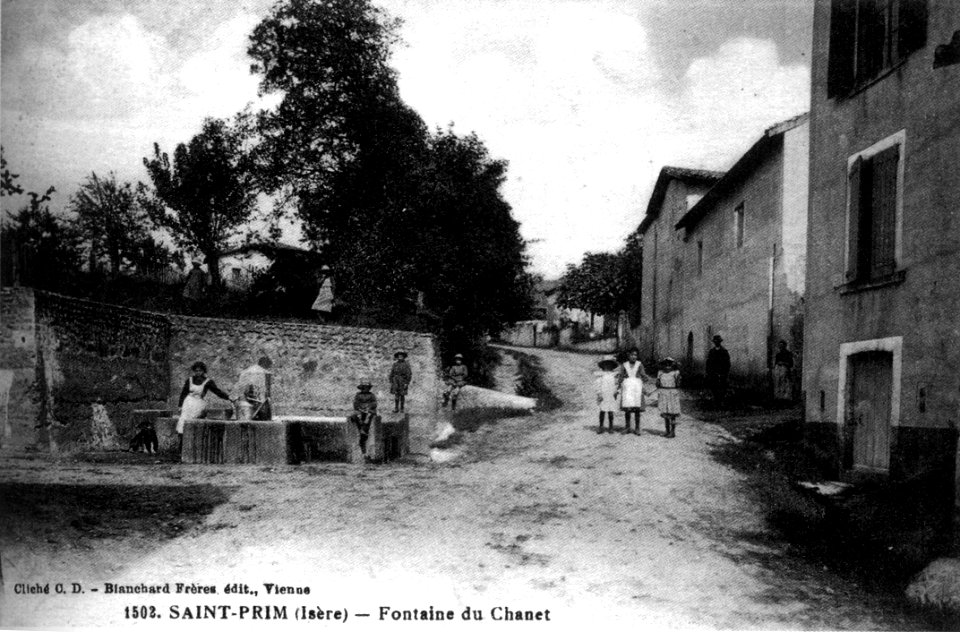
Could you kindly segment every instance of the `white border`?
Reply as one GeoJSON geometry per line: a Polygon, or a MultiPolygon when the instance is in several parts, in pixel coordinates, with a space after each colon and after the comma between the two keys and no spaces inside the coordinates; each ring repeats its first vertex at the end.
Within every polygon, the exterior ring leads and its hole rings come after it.
{"type": "Polygon", "coordinates": [[[850,269],[849,261],[850,251],[849,237],[850,231],[850,192],[849,181],[850,169],[857,158],[869,158],[894,145],[899,145],[899,154],[897,180],[897,189],[895,229],[895,268],[900,269],[902,265],[902,241],[903,208],[904,190],[906,130],[901,130],[848,157],[845,183],[846,195],[845,229],[844,238],[844,272],[850,269]]]}
{"type": "Polygon", "coordinates": [[[837,423],[842,429],[846,420],[845,416],[847,401],[847,372],[850,356],[863,352],[874,351],[883,351],[892,353],[892,387],[891,398],[890,427],[899,427],[900,412],[902,369],[902,352],[903,340],[902,336],[884,338],[843,343],[839,347],[839,364],[837,398],[837,423]]]}

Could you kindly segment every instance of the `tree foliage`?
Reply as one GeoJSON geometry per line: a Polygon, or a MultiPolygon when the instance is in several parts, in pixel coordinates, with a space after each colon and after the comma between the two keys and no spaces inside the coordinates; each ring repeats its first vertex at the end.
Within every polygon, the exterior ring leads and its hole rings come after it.
{"type": "Polygon", "coordinates": [[[172,159],[155,144],[153,157],[143,159],[153,185],[153,191],[141,188],[142,199],[149,215],[156,225],[168,229],[179,246],[200,251],[204,255],[214,286],[220,286],[219,255],[228,247],[230,240],[238,236],[251,217],[256,206],[257,187],[254,170],[246,144],[250,133],[241,119],[233,123],[211,118],[204,121],[202,131],[185,144],[177,145],[172,159]]]}
{"type": "Polygon", "coordinates": [[[264,184],[295,204],[309,239],[322,250],[336,280],[337,299],[352,313],[402,314],[414,312],[418,293],[450,339],[464,340],[497,329],[526,310],[529,281],[525,273],[524,242],[500,189],[506,174],[506,162],[491,159],[477,136],[459,137],[450,130],[430,133],[419,116],[400,99],[395,73],[388,63],[391,46],[397,42],[397,22],[366,0],[284,0],[254,29],[248,51],[261,78],[260,91],[282,93],[278,108],[259,114],[258,127],[262,140],[255,154],[264,184]]]}
{"type": "Polygon", "coordinates": [[[559,283],[557,305],[563,308],[578,308],[597,314],[613,314],[624,308],[625,303],[626,287],[623,271],[624,258],[621,253],[586,253],[579,265],[569,264],[559,283]]]}
{"type": "Polygon", "coordinates": [[[144,242],[150,238],[147,228],[147,215],[141,206],[131,183],[117,181],[115,174],[111,172],[103,179],[93,172],[81,185],[72,197],[69,206],[76,215],[78,228],[89,244],[92,262],[106,255],[114,275],[119,273],[124,262],[132,263],[137,260],[144,242]]]}
{"type": "Polygon", "coordinates": [[[28,192],[29,202],[4,222],[4,243],[13,245],[15,258],[19,271],[18,281],[37,288],[63,290],[71,285],[74,274],[81,268],[80,234],[73,223],[54,214],[48,204],[55,189],[51,187],[43,194],[28,192]]]}
{"type": "Polygon", "coordinates": [[[4,155],[2,146],[0,146],[0,196],[20,195],[24,192],[23,188],[18,184],[19,174],[12,173],[9,168],[7,161],[4,155]]]}

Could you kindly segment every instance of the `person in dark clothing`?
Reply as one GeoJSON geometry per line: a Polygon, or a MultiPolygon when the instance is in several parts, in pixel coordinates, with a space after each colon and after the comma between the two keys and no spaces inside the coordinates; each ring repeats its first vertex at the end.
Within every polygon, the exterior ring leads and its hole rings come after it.
{"type": "Polygon", "coordinates": [[[713,338],[714,347],[709,350],[706,362],[706,375],[708,383],[712,390],[714,402],[718,405],[722,405],[724,400],[727,388],[727,381],[730,368],[730,357],[728,352],[722,345],[723,338],[716,334],[713,338]]]}
{"type": "Polygon", "coordinates": [[[774,386],[774,400],[785,402],[790,402],[793,398],[793,380],[794,354],[787,347],[787,343],[781,339],[778,344],[778,350],[774,358],[773,378],[774,386]]]}
{"type": "Polygon", "coordinates": [[[403,351],[399,351],[394,354],[395,361],[391,368],[389,375],[390,389],[395,399],[395,407],[394,412],[404,412],[405,400],[412,377],[412,373],[410,365],[407,361],[407,353],[403,351]]]}
{"type": "Polygon", "coordinates": [[[376,395],[371,392],[372,385],[368,380],[360,383],[357,387],[359,391],[355,396],[353,404],[354,412],[349,418],[350,422],[357,426],[359,433],[359,444],[362,452],[366,457],[366,446],[369,435],[370,427],[376,415],[377,407],[377,402],[376,395]]]}

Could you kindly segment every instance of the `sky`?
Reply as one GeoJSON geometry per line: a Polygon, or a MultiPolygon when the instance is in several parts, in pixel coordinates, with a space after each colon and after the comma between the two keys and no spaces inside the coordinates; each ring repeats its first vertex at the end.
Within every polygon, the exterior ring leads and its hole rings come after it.
{"type": "MultiPolygon", "coordinates": [[[[640,222],[660,167],[667,165],[726,170],[772,124],[808,110],[813,0],[372,0],[402,21],[402,43],[392,54],[403,99],[433,128],[452,124],[458,133],[476,132],[494,156],[510,162],[503,191],[528,242],[534,271],[554,278],[586,252],[615,251],[640,222]]],[[[63,206],[86,175],[114,171],[122,180],[148,180],[141,162],[156,142],[167,151],[197,133],[205,116],[227,117],[247,106],[269,107],[277,97],[260,97],[245,54],[248,35],[274,2],[270,0],[2,0],[0,67],[0,138],[7,161],[29,191],[57,187],[53,206],[63,206]]],[[[284,239],[295,244],[297,231],[289,228],[284,239]]]]}

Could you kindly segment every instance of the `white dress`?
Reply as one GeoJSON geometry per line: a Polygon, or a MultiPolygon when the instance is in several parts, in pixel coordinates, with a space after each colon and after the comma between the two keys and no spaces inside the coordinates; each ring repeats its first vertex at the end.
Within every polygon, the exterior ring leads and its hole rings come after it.
{"type": "Polygon", "coordinates": [[[185,398],[181,407],[181,413],[176,426],[176,433],[183,433],[185,421],[189,419],[200,419],[206,408],[206,402],[203,396],[205,387],[210,380],[207,378],[200,385],[195,384],[192,378],[189,378],[189,393],[185,398]]]}
{"type": "Polygon", "coordinates": [[[625,376],[621,383],[621,399],[620,403],[621,409],[644,409],[643,394],[643,380],[642,382],[643,368],[642,364],[638,361],[631,366],[628,361],[621,366],[625,376]]]}
{"type": "Polygon", "coordinates": [[[617,376],[615,372],[611,371],[602,371],[596,379],[596,392],[600,399],[599,408],[599,412],[615,412],[617,407],[616,395],[617,387],[617,376]]]}

